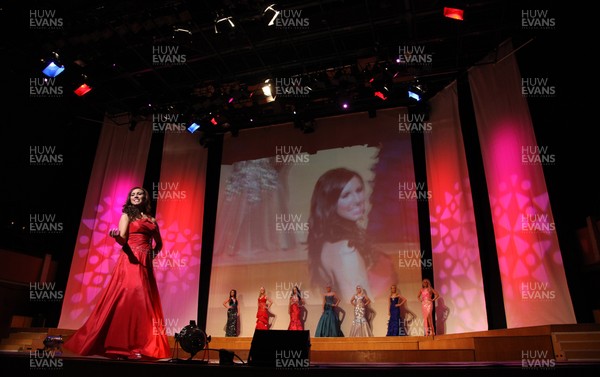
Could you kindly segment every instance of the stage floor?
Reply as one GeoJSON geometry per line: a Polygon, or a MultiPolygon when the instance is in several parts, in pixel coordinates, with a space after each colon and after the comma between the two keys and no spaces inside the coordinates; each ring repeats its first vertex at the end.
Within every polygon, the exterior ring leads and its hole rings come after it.
{"type": "Polygon", "coordinates": [[[145,361],[113,360],[95,357],[56,356],[53,363],[39,363],[40,359],[32,359],[31,355],[20,353],[0,352],[0,363],[5,376],[78,376],[91,377],[100,376],[104,377],[137,376],[149,377],[154,376],[174,376],[199,375],[219,377],[288,376],[362,377],[366,374],[376,373],[377,377],[398,376],[440,376],[504,376],[587,376],[592,372],[596,375],[600,369],[600,362],[565,362],[542,366],[526,366],[518,362],[468,362],[394,363],[371,362],[367,363],[311,363],[307,368],[286,368],[251,366],[246,363],[237,362],[233,365],[220,365],[218,360],[211,360],[207,363],[196,360],[191,361],[177,360],[145,361]]]}
{"type": "MultiPolygon", "coordinates": [[[[405,374],[421,376],[438,374],[462,376],[500,375],[547,376],[576,375],[580,372],[600,372],[600,324],[582,324],[578,325],[548,325],[516,329],[494,330],[472,333],[416,337],[412,336],[357,338],[309,338],[308,359],[304,364],[287,365],[285,361],[276,365],[248,364],[248,356],[253,346],[253,338],[236,338],[212,337],[207,347],[193,356],[183,351],[174,339],[170,339],[173,353],[171,358],[157,361],[135,360],[114,360],[98,356],[82,357],[65,350],[44,350],[43,341],[47,335],[61,335],[66,339],[73,331],[56,329],[13,329],[9,339],[4,339],[0,359],[3,371],[14,371],[15,376],[77,375],[86,377],[97,376],[165,376],[202,373],[208,376],[244,376],[319,375],[352,377],[375,372],[378,377],[405,374]],[[221,351],[230,355],[229,359],[221,359],[221,351]]],[[[276,346],[286,349],[285,341],[278,340],[276,346]]]]}

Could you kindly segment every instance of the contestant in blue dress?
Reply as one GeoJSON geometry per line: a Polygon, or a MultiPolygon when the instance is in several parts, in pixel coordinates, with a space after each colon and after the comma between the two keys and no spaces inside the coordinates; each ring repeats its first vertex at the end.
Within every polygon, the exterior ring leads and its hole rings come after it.
{"type": "Polygon", "coordinates": [[[323,296],[323,312],[319,320],[315,333],[315,337],[342,337],[344,336],[341,330],[339,318],[336,309],[340,301],[336,294],[332,289],[331,286],[326,286],[326,292],[323,296]]]}
{"type": "Polygon", "coordinates": [[[406,298],[398,294],[396,285],[392,285],[390,289],[389,304],[389,316],[388,327],[386,336],[392,336],[407,335],[405,327],[401,318],[401,312],[400,307],[406,302],[406,298]]]}

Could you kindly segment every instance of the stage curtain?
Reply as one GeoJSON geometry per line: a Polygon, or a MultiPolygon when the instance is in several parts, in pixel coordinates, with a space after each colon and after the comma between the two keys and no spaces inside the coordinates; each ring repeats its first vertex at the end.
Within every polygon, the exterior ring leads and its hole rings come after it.
{"type": "Polygon", "coordinates": [[[544,175],[542,163],[549,156],[544,156],[544,147],[537,144],[526,99],[522,93],[521,77],[516,59],[513,53],[512,43],[508,41],[501,45],[496,55],[485,58],[483,63],[470,69],[468,75],[474,106],[476,119],[492,213],[505,307],[508,328],[553,324],[576,323],[566,279],[544,175]]]}
{"type": "Polygon", "coordinates": [[[165,328],[168,335],[172,336],[191,321],[197,319],[201,249],[207,154],[207,150],[200,145],[196,136],[188,133],[169,133],[165,133],[159,183],[154,181],[151,188],[153,197],[157,200],[157,217],[164,243],[163,249],[154,260],[154,268],[161,297],[165,322],[165,328]]]}
{"type": "Polygon", "coordinates": [[[152,133],[151,122],[139,122],[134,131],[128,129],[128,116],[105,118],[98,144],[95,159],[90,178],[67,285],[64,298],[59,327],[65,329],[77,329],[83,324],[93,309],[99,294],[108,283],[120,252],[120,247],[108,234],[109,229],[117,227],[122,211],[122,207],[131,188],[143,184],[152,133]]]}
{"type": "Polygon", "coordinates": [[[424,133],[428,190],[432,193],[429,202],[434,280],[436,289],[441,295],[436,304],[436,334],[461,333],[475,331],[483,331],[488,329],[477,233],[469,178],[460,123],[456,82],[453,82],[430,100],[430,114],[431,132],[424,133]]]}

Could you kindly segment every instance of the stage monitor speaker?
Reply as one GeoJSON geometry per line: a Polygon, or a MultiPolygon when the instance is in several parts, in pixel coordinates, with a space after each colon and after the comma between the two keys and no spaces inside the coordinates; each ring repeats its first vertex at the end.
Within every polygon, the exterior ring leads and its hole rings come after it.
{"type": "Polygon", "coordinates": [[[293,369],[297,369],[308,368],[310,363],[310,330],[255,330],[252,341],[248,357],[248,365],[293,369]]]}
{"type": "Polygon", "coordinates": [[[225,349],[219,349],[219,365],[233,365],[234,363],[233,359],[235,354],[231,351],[229,351],[225,349]]]}

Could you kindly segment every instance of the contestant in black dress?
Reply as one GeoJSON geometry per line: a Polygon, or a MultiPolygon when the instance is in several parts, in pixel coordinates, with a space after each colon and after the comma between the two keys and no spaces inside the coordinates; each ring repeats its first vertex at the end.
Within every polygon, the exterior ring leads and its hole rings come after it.
{"type": "Polygon", "coordinates": [[[234,337],[238,336],[238,324],[239,312],[238,305],[237,292],[234,288],[229,292],[229,297],[223,304],[227,309],[226,337],[234,337]]]}

